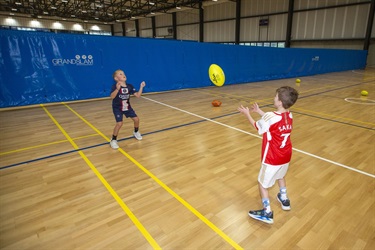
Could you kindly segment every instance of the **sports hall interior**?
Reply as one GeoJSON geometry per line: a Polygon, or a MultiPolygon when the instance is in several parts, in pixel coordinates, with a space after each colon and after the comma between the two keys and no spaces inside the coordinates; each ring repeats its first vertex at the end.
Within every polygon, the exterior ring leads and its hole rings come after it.
{"type": "Polygon", "coordinates": [[[215,1],[163,0],[148,1],[118,0],[48,1],[40,2],[11,0],[0,2],[0,245],[0,249],[364,249],[375,249],[375,49],[374,0],[341,0],[331,1],[309,0],[219,0],[215,1]],[[291,205],[291,211],[283,211],[275,196],[279,191],[277,185],[269,189],[271,206],[274,213],[274,224],[269,225],[248,217],[248,211],[262,207],[257,181],[261,160],[262,138],[237,109],[240,105],[247,106],[257,103],[264,112],[275,110],[273,104],[276,88],[289,85],[299,91],[299,98],[293,107],[292,158],[286,178],[291,205]],[[132,121],[126,118],[118,136],[119,149],[114,150],[109,145],[115,123],[109,94],[113,83],[112,72],[121,68],[136,88],[145,79],[146,85],[141,98],[131,97],[130,102],[140,119],[141,141],[134,139],[132,121]],[[227,78],[223,86],[217,87],[209,80],[208,69],[209,64],[220,64],[227,78]],[[222,102],[218,108],[212,105],[214,99],[222,102]]]}

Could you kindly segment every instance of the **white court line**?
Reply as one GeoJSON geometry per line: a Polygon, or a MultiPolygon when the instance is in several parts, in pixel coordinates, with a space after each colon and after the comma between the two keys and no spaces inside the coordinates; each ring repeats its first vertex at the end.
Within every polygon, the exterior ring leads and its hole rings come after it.
{"type": "MultiPolygon", "coordinates": [[[[253,137],[262,138],[261,136],[233,127],[217,121],[198,115],[187,111],[155,100],[142,96],[142,98],[143,98],[156,103],[185,113],[205,120],[237,131],[253,136],[253,137]]],[[[370,177],[375,178],[375,175],[366,172],[347,166],[343,164],[332,161],[301,150],[297,149],[293,147],[293,150],[298,152],[312,157],[332,164],[345,168],[352,171],[357,172],[370,177]]]]}

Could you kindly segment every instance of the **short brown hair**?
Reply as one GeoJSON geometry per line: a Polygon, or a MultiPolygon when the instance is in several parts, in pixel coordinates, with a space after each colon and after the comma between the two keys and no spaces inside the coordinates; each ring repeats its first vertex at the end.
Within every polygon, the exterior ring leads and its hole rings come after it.
{"type": "Polygon", "coordinates": [[[115,78],[116,74],[119,72],[123,72],[123,70],[119,69],[117,70],[113,73],[112,77],[115,78]]]}
{"type": "Polygon", "coordinates": [[[278,95],[279,100],[281,101],[284,108],[287,109],[294,105],[297,100],[299,95],[298,91],[291,87],[287,86],[284,86],[277,89],[276,92],[278,95]]]}

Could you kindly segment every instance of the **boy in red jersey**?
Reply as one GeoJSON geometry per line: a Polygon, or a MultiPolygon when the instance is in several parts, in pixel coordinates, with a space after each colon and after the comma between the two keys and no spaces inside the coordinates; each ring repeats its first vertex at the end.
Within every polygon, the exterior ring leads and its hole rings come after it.
{"type": "Polygon", "coordinates": [[[277,110],[272,112],[263,112],[259,107],[257,103],[253,104],[251,108],[241,106],[237,109],[247,118],[251,125],[255,127],[260,135],[263,135],[262,152],[262,163],[258,178],[258,183],[260,195],[262,199],[263,206],[262,210],[249,211],[249,216],[255,219],[269,224],[273,224],[273,213],[270,206],[268,188],[272,187],[277,179],[280,190],[276,198],[280,203],[283,210],[290,210],[290,202],[287,195],[285,176],[287,172],[292,153],[292,146],[290,136],[292,129],[293,118],[291,113],[288,109],[298,100],[298,93],[294,88],[287,86],[277,88],[274,100],[274,105],[277,110]],[[250,112],[255,112],[262,116],[260,120],[256,121],[251,116],[250,112]]]}

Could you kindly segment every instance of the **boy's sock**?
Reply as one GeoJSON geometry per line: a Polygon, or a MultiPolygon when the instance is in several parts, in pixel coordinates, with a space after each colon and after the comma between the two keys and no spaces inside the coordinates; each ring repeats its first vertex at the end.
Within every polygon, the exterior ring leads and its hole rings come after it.
{"type": "Polygon", "coordinates": [[[117,140],[117,136],[113,135],[112,136],[112,140],[117,140]]]}
{"type": "Polygon", "coordinates": [[[138,127],[134,127],[134,132],[137,133],[139,129],[138,127]]]}
{"type": "Polygon", "coordinates": [[[263,206],[267,213],[270,213],[271,211],[270,202],[268,198],[262,198],[262,200],[263,206]]]}
{"type": "Polygon", "coordinates": [[[286,187],[282,187],[281,189],[280,187],[280,192],[281,198],[283,201],[289,198],[287,196],[287,191],[286,187]]]}

